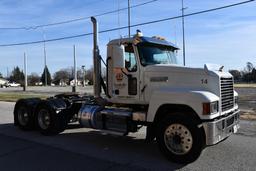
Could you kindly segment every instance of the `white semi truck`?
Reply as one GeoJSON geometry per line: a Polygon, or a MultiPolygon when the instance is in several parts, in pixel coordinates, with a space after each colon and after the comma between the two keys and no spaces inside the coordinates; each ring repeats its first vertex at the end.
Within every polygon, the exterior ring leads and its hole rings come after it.
{"type": "Polygon", "coordinates": [[[45,100],[35,98],[18,100],[15,106],[14,113],[14,124],[25,130],[38,129],[43,135],[53,135],[64,131],[68,123],[78,121],[84,127],[97,129],[112,134],[124,136],[131,132],[136,132],[143,126],[147,126],[146,139],[148,142],[156,140],[161,151],[166,157],[172,161],[180,163],[186,163],[191,162],[197,159],[205,147],[216,144],[224,140],[232,134],[237,132],[239,125],[239,111],[237,102],[238,96],[233,87],[233,79],[232,75],[226,72],[222,71],[222,67],[212,71],[207,65],[201,69],[178,66],[176,59],[176,54],[178,47],[160,37],[144,37],[139,30],[133,38],[122,38],[110,41],[107,46],[107,78],[106,85],[101,77],[101,58],[98,47],[98,31],[96,18],[92,17],[94,32],[94,95],[90,96],[73,94],[60,94],[45,100]],[[104,96],[101,93],[103,88],[105,92],[104,96]]]}

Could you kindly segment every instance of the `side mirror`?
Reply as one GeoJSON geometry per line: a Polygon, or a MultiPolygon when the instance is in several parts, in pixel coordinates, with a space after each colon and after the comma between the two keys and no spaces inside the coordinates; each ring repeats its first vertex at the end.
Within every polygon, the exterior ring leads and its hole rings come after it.
{"type": "Polygon", "coordinates": [[[125,66],[126,68],[130,68],[131,66],[131,62],[130,61],[126,61],[125,59],[125,66]]]}
{"type": "Polygon", "coordinates": [[[112,50],[113,54],[112,56],[113,58],[113,67],[116,68],[124,68],[125,66],[125,50],[124,45],[114,45],[113,47],[112,45],[113,51],[112,50]]]}

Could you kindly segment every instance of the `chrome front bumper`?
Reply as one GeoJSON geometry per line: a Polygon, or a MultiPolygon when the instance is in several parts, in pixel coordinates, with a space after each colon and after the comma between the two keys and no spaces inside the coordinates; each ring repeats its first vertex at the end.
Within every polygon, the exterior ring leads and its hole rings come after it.
{"type": "Polygon", "coordinates": [[[214,121],[206,122],[205,122],[202,124],[205,132],[206,138],[206,145],[213,145],[223,140],[229,136],[233,133],[236,133],[240,126],[239,125],[239,110],[235,110],[231,112],[227,115],[227,116],[214,121]]]}

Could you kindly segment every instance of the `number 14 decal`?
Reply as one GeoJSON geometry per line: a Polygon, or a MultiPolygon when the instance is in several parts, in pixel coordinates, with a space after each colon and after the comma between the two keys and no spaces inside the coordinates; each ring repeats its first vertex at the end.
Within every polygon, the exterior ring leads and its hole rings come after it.
{"type": "Polygon", "coordinates": [[[201,79],[201,84],[208,84],[208,80],[206,79],[201,79]]]}

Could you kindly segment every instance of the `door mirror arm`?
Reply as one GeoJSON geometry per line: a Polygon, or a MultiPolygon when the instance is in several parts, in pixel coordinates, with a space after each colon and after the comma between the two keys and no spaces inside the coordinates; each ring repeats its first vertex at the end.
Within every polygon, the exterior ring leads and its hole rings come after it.
{"type": "Polygon", "coordinates": [[[122,73],[128,77],[128,78],[131,77],[131,74],[126,74],[128,73],[124,72],[123,68],[121,68],[122,73]]]}

